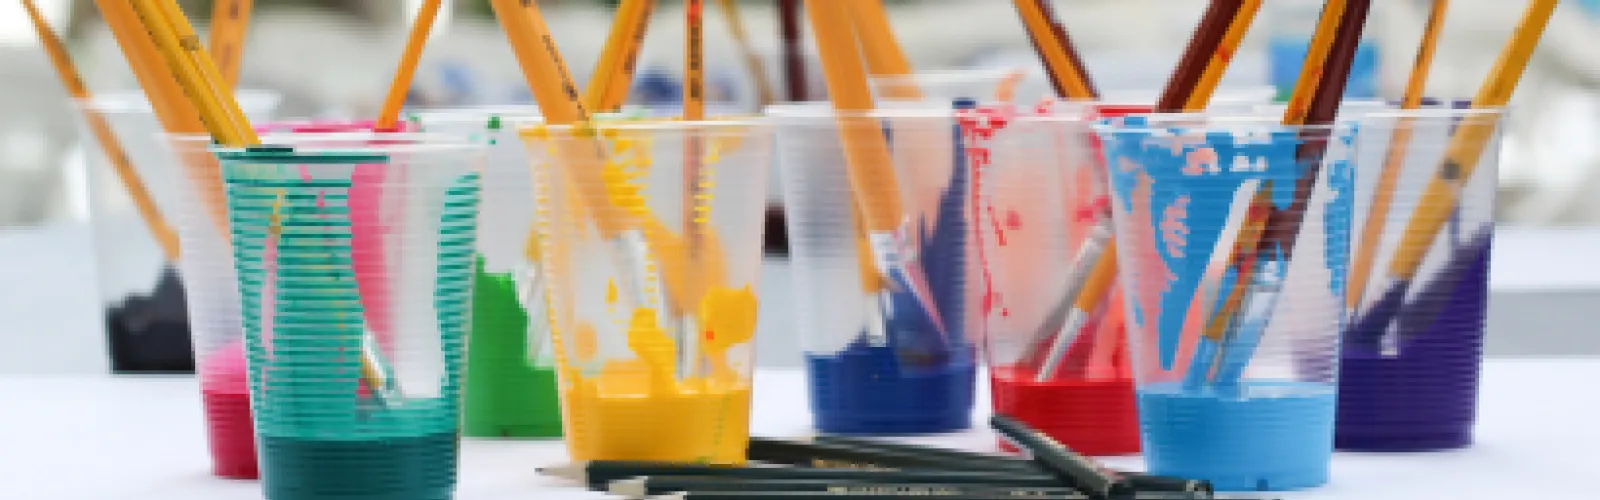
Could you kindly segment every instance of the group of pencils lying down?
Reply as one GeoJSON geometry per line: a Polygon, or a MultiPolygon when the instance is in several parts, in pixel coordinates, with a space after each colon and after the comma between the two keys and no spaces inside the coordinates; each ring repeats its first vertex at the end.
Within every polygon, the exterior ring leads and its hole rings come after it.
{"type": "Polygon", "coordinates": [[[798,441],[751,437],[748,449],[750,464],[742,466],[626,461],[590,461],[540,468],[540,473],[583,483],[590,489],[634,499],[665,500],[846,500],[936,496],[943,500],[983,500],[1025,497],[1036,500],[1215,499],[1213,487],[1207,481],[1115,471],[1104,467],[1092,458],[1080,455],[1040,432],[1010,417],[995,415],[989,423],[1009,444],[1024,452],[1027,458],[823,435],[798,441]]]}

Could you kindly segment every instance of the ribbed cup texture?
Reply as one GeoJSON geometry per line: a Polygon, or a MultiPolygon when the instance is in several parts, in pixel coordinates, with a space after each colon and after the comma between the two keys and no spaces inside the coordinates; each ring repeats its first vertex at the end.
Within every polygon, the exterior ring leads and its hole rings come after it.
{"type": "Polygon", "coordinates": [[[1453,109],[1434,107],[1386,116],[1363,116],[1360,167],[1363,226],[1357,249],[1370,254],[1371,278],[1359,307],[1353,313],[1342,351],[1336,445],[1342,449],[1370,451],[1419,451],[1461,448],[1472,444],[1484,338],[1498,162],[1500,110],[1466,109],[1458,102],[1453,109]],[[1427,233],[1412,226],[1429,214],[1446,216],[1437,232],[1427,233]],[[1428,195],[1441,180],[1452,178],[1454,201],[1428,195]],[[1410,279],[1395,264],[1396,260],[1420,255],[1410,279]],[[1405,240],[1407,232],[1432,235],[1431,241],[1405,240]]]}
{"type": "Polygon", "coordinates": [[[743,464],[749,433],[750,398],[767,165],[770,161],[770,130],[752,121],[643,123],[602,121],[580,126],[535,127],[522,133],[531,162],[539,227],[539,284],[546,292],[568,455],[575,460],[633,460],[743,464]]]}
{"type": "Polygon", "coordinates": [[[534,235],[535,211],[527,150],[516,134],[516,128],[532,121],[537,109],[512,110],[510,115],[492,111],[466,109],[423,114],[414,118],[425,132],[454,133],[484,144],[488,148],[479,216],[477,269],[474,282],[472,330],[469,339],[463,409],[463,434],[470,437],[559,437],[562,431],[553,356],[549,349],[545,304],[521,304],[516,281],[530,279],[535,265],[526,251],[534,235]],[[529,307],[537,313],[530,321],[529,307]]]}
{"type": "Polygon", "coordinates": [[[479,183],[474,148],[460,148],[458,154],[431,157],[389,156],[370,149],[344,160],[331,153],[221,152],[236,259],[265,494],[268,500],[449,499],[456,476],[460,389],[471,294],[479,183]],[[362,355],[364,346],[380,354],[375,358],[362,355]]]}
{"type": "Polygon", "coordinates": [[[981,317],[970,313],[979,291],[970,286],[978,272],[971,264],[977,241],[971,233],[970,172],[956,117],[949,102],[885,111],[880,115],[836,117],[829,111],[797,109],[769,111],[778,127],[778,155],[795,279],[796,306],[811,385],[813,423],[822,433],[895,434],[946,432],[965,428],[970,424],[976,345],[974,335],[981,317]],[[861,154],[875,149],[887,155],[861,154]],[[882,139],[881,149],[870,145],[882,139]]]}
{"type": "Polygon", "coordinates": [[[994,410],[1037,428],[1076,451],[1093,455],[1127,455],[1140,450],[1133,382],[1122,324],[1115,274],[1089,284],[1095,265],[1115,266],[1115,257],[1104,253],[1110,233],[1104,162],[1095,155],[1097,139],[1089,136],[1088,110],[1016,110],[1009,106],[993,106],[967,112],[960,118],[975,190],[973,211],[979,242],[976,265],[981,268],[983,296],[977,309],[982,314],[994,410]],[[1079,306],[1084,299],[1093,305],[1079,306]]]}
{"type": "Polygon", "coordinates": [[[1338,338],[1341,328],[1354,190],[1351,160],[1355,129],[1348,126],[1305,128],[1280,126],[1276,117],[1220,120],[1155,115],[1114,119],[1098,128],[1110,170],[1113,212],[1144,452],[1151,473],[1208,480],[1221,490],[1282,490],[1315,487],[1327,481],[1333,444],[1338,338]]]}

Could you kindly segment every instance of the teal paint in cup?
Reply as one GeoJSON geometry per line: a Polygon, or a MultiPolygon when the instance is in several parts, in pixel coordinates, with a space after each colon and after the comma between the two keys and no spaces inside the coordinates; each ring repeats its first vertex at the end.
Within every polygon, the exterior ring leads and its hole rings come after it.
{"type": "Polygon", "coordinates": [[[482,147],[446,137],[417,134],[291,134],[263,139],[279,146],[215,149],[225,182],[241,302],[251,392],[265,496],[268,500],[431,500],[452,498],[457,475],[460,408],[466,337],[469,326],[482,147]]]}

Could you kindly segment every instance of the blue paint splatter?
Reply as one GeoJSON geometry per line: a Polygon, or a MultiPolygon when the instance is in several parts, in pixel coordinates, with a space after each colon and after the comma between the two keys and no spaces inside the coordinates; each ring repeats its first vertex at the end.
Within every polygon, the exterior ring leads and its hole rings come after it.
{"type": "MultiPolygon", "coordinates": [[[[1326,184],[1332,193],[1324,209],[1324,227],[1328,234],[1325,243],[1325,264],[1330,273],[1330,291],[1337,296],[1343,296],[1347,279],[1346,274],[1349,257],[1353,210],[1355,175],[1354,170],[1347,160],[1328,161],[1326,184]]],[[[1347,148],[1353,139],[1353,134],[1338,138],[1347,148]]]]}
{"type": "MultiPolygon", "coordinates": [[[[1134,210],[1135,191],[1142,178],[1150,184],[1149,213],[1157,227],[1155,247],[1173,278],[1161,295],[1159,316],[1156,320],[1158,351],[1162,368],[1172,368],[1186,315],[1226,227],[1238,189],[1251,180],[1267,182],[1271,202],[1279,209],[1287,208],[1294,199],[1295,182],[1311,165],[1296,161],[1296,151],[1301,141],[1293,129],[1282,128],[1263,133],[1206,132],[1173,128],[1151,128],[1144,116],[1107,119],[1100,130],[1112,187],[1124,213],[1134,210]]],[[[1142,325],[1148,320],[1135,299],[1133,308],[1134,319],[1142,325]]],[[[1338,165],[1342,176],[1336,182],[1349,183],[1348,165],[1338,165]]],[[[1330,260],[1329,269],[1342,269],[1343,264],[1334,265],[1330,260]]],[[[1330,252],[1345,253],[1344,247],[1330,252]]],[[[1343,223],[1327,227],[1349,227],[1343,223]]]]}

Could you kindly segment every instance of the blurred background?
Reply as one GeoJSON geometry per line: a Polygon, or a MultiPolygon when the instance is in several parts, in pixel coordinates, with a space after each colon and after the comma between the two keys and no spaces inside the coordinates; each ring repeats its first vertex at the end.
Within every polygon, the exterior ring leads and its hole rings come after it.
{"type": "MultiPolygon", "coordinates": [[[[1570,329],[1591,325],[1582,311],[1600,304],[1600,278],[1586,256],[1600,246],[1600,162],[1600,0],[1566,0],[1559,9],[1515,96],[1501,164],[1498,218],[1502,227],[1533,236],[1501,239],[1496,254],[1496,291],[1525,290],[1527,298],[1497,299],[1491,313],[1491,352],[1549,354],[1600,353],[1600,340],[1575,339],[1570,329]],[[1556,337],[1496,332],[1554,330],[1556,337]],[[1569,323],[1556,322],[1562,314],[1575,315],[1569,323]]],[[[0,360],[0,368],[49,369],[50,350],[99,352],[98,317],[83,286],[94,286],[91,231],[86,230],[91,207],[87,156],[99,153],[81,140],[75,115],[18,2],[0,1],[0,284],[0,348],[13,342],[29,344],[28,355],[0,360]],[[58,331],[86,337],[81,343],[32,344],[28,339],[54,336],[58,331]],[[71,305],[85,303],[81,320],[71,305]]],[[[375,116],[420,0],[257,0],[244,58],[240,88],[272,91],[282,96],[278,117],[345,118],[375,116]]],[[[1165,81],[1206,4],[1205,0],[1057,0],[1055,13],[1070,31],[1099,87],[1109,95],[1149,100],[1165,81]]],[[[1027,68],[1033,88],[1044,89],[1042,75],[1011,2],[996,0],[888,0],[892,22],[917,71],[962,68],[1027,68]]],[[[531,102],[515,62],[485,0],[447,0],[412,88],[411,107],[438,107],[531,102]]],[[[1468,98],[1475,92],[1524,7],[1521,1],[1453,0],[1429,83],[1430,96],[1468,98]]],[[[1270,90],[1297,72],[1296,41],[1304,46],[1320,0],[1269,0],[1224,81],[1224,88],[1270,90]]],[[[1358,64],[1350,91],[1366,97],[1399,98],[1426,18],[1428,0],[1374,1],[1365,57],[1358,64]]],[[[36,0],[60,32],[94,93],[136,90],[135,82],[91,0],[36,0]]],[[[645,42],[631,105],[673,105],[682,63],[682,2],[662,0],[645,42]]],[[[609,29],[615,0],[539,0],[574,77],[584,81],[609,29]]],[[[753,80],[719,13],[712,12],[706,25],[710,100],[726,113],[758,112],[753,80]]],[[[771,82],[783,82],[776,0],[739,0],[740,17],[771,82]]],[[[826,98],[816,60],[808,57],[806,100],[826,98]]],[[[180,2],[204,36],[211,0],[180,2]]],[[[786,322],[781,311],[765,308],[762,325],[786,322]]]]}

